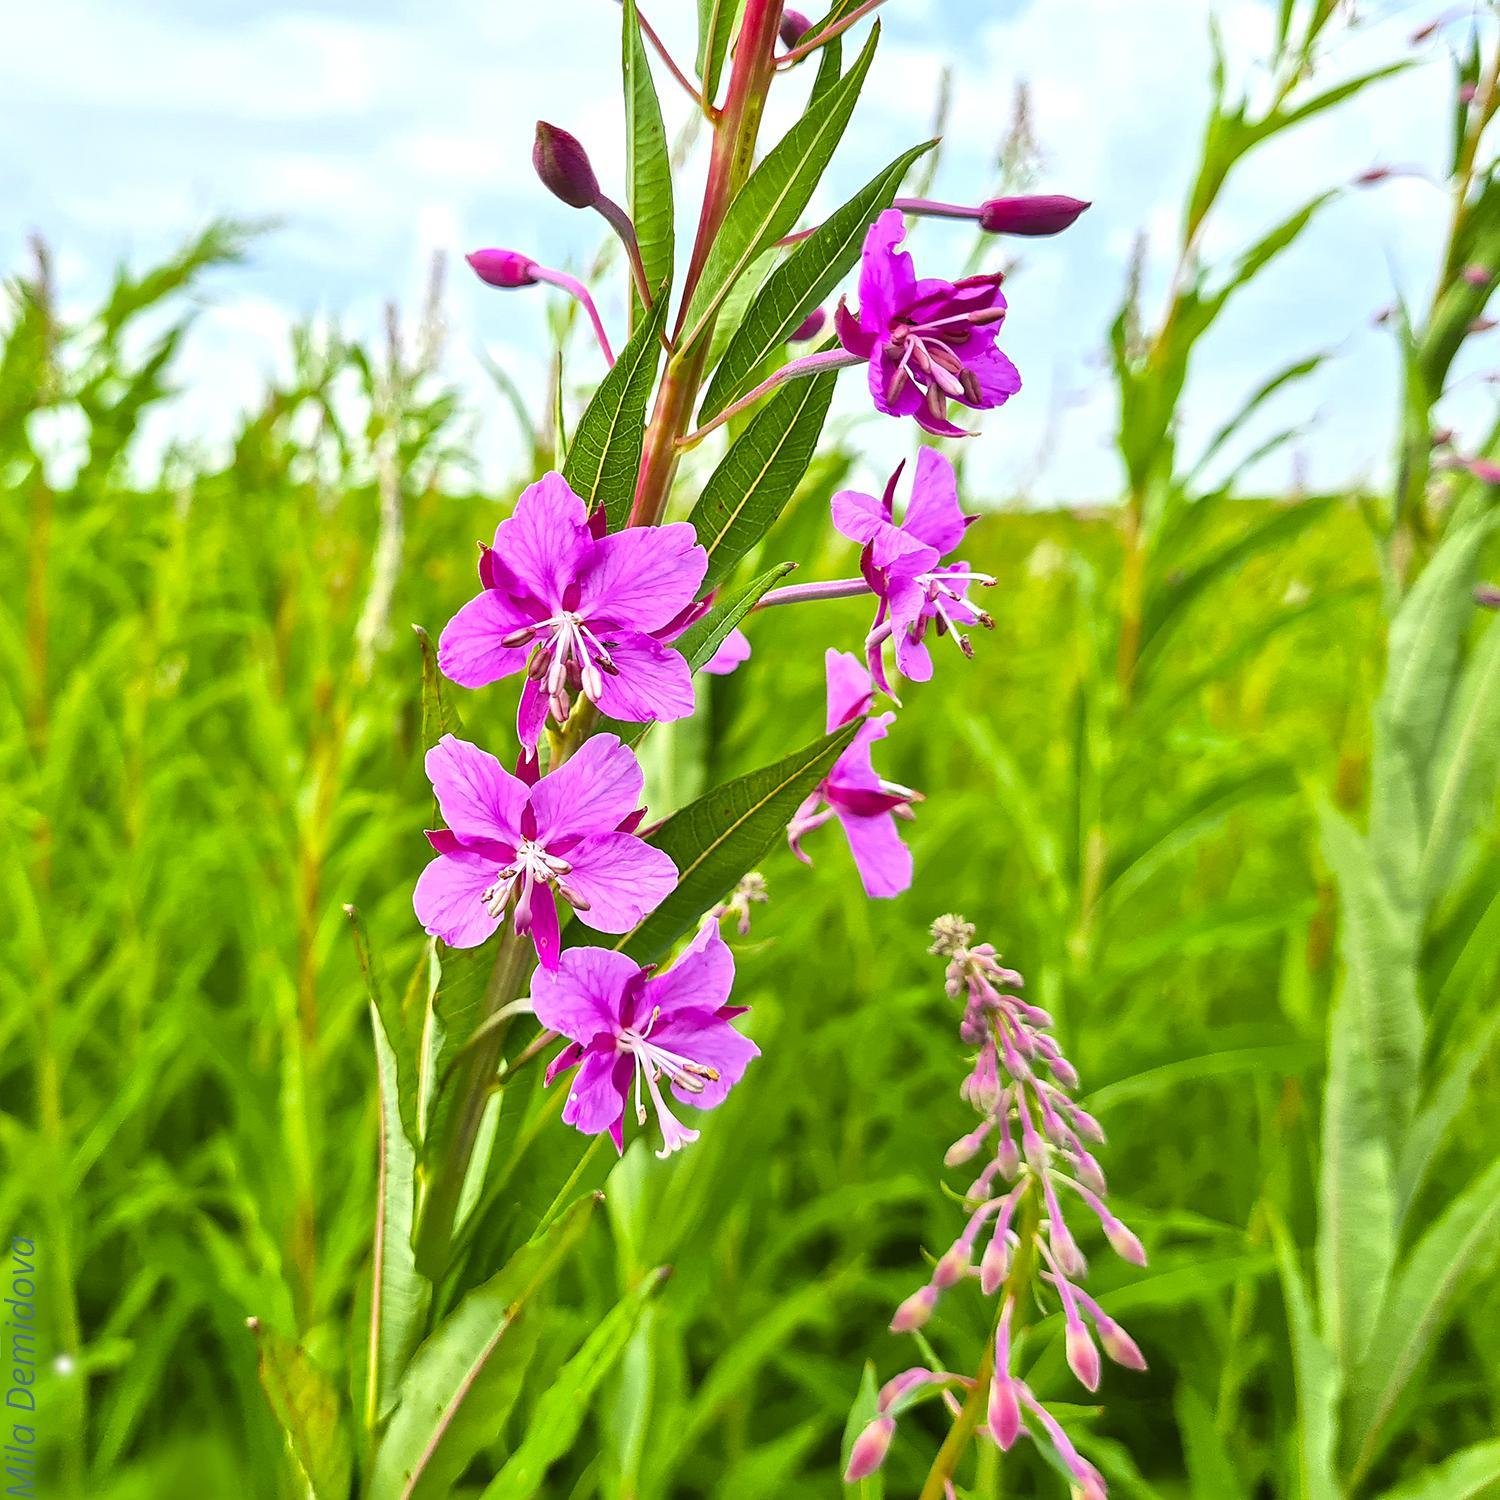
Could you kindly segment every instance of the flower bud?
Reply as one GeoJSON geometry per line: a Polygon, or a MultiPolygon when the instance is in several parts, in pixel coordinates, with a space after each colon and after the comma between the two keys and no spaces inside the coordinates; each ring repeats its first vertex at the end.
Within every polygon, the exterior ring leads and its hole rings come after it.
{"type": "Polygon", "coordinates": [[[779,31],[781,43],[789,49],[794,48],[809,32],[811,25],[806,15],[796,10],[784,9],[779,31]]]}
{"type": "Polygon", "coordinates": [[[1477,263],[1473,263],[1466,266],[1461,273],[1464,281],[1471,286],[1480,287],[1487,286],[1493,278],[1493,273],[1485,266],[1477,263]]]}
{"type": "Polygon", "coordinates": [[[969,1268],[971,1260],[971,1246],[961,1238],[952,1245],[939,1260],[933,1272],[932,1285],[942,1291],[955,1285],[962,1279],[969,1268]]]}
{"type": "Polygon", "coordinates": [[[1096,1315],[1095,1324],[1105,1352],[1113,1362],[1123,1367],[1138,1371],[1147,1369],[1147,1363],[1139,1347],[1127,1332],[1114,1320],[1096,1315]]]}
{"type": "Polygon", "coordinates": [[[988,1433],[1004,1452],[1014,1444],[1021,1430],[1021,1413],[1013,1379],[998,1370],[990,1386],[987,1416],[988,1433]]]}
{"type": "Polygon", "coordinates": [[[983,1295],[992,1296],[998,1291],[1008,1272],[1009,1254],[1006,1240],[1002,1237],[990,1239],[981,1258],[980,1268],[980,1285],[983,1295]]]}
{"type": "Polygon", "coordinates": [[[916,1367],[901,1372],[886,1382],[881,1388],[877,1397],[877,1413],[889,1416],[894,1408],[899,1410],[899,1404],[913,1391],[937,1378],[932,1371],[921,1367],[916,1367]]]}
{"type": "Polygon", "coordinates": [[[990,1119],[983,1122],[978,1128],[955,1141],[948,1149],[944,1159],[945,1165],[950,1168],[965,1164],[976,1155],[988,1133],[993,1128],[994,1120],[990,1119]]]}
{"type": "Polygon", "coordinates": [[[813,340],[823,329],[827,320],[826,312],[821,308],[816,308],[789,336],[789,342],[807,342],[813,340]]]}
{"type": "Polygon", "coordinates": [[[1037,237],[1053,235],[1067,229],[1090,206],[1090,202],[1063,195],[1028,195],[992,199],[981,204],[979,218],[981,228],[987,232],[1037,237]]]}
{"type": "Polygon", "coordinates": [[[1101,1369],[1099,1353],[1082,1322],[1072,1318],[1068,1323],[1065,1338],[1065,1345],[1067,1361],[1074,1374],[1090,1392],[1096,1391],[1100,1382],[1101,1369]]]}
{"type": "Polygon", "coordinates": [[[543,185],[563,202],[574,208],[583,209],[595,206],[601,197],[600,188],[586,151],[580,141],[568,132],[540,120],[537,124],[532,157],[534,168],[543,185]]]}
{"type": "Polygon", "coordinates": [[[490,286],[512,289],[536,284],[536,262],[518,252],[496,248],[484,248],[468,254],[465,258],[478,277],[490,286]]]}
{"type": "Polygon", "coordinates": [[[870,1422],[860,1433],[852,1445],[848,1464],[845,1473],[845,1483],[852,1483],[870,1476],[878,1470],[884,1462],[895,1431],[895,1420],[888,1416],[879,1416],[870,1422]]]}
{"type": "Polygon", "coordinates": [[[1111,1247],[1119,1257],[1132,1264],[1143,1267],[1147,1264],[1147,1258],[1141,1241],[1127,1226],[1117,1219],[1111,1218],[1103,1222],[1104,1231],[1111,1247]]]}
{"type": "Polygon", "coordinates": [[[889,1326],[893,1333],[904,1333],[913,1331],[924,1326],[930,1317],[938,1299],[939,1289],[929,1283],[907,1298],[897,1310],[889,1326]]]}

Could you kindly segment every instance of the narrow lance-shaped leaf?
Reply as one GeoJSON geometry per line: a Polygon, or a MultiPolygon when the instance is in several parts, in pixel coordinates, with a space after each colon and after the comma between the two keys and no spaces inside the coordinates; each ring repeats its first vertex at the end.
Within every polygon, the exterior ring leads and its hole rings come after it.
{"type": "Polygon", "coordinates": [[[699,35],[696,68],[701,81],[705,100],[712,105],[717,94],[719,82],[730,41],[743,0],[698,0],[699,35]]]}
{"type": "Polygon", "coordinates": [[[814,100],[798,122],[761,162],[734,201],[716,237],[690,305],[681,346],[686,350],[702,336],[728,289],[763,251],[791,230],[809,200],[845,130],[873,58],[879,35],[878,24],[854,66],[827,94],[814,100]]]}
{"type": "Polygon", "coordinates": [[[421,721],[423,746],[431,749],[445,733],[461,734],[463,726],[460,716],[445,695],[442,675],[438,667],[436,651],[428,633],[423,627],[414,625],[413,630],[417,638],[422,659],[421,721]]]}
{"type": "Polygon", "coordinates": [[[706,422],[750,388],[759,369],[833,289],[857,262],[868,227],[890,204],[912,164],[937,143],[929,141],[902,154],[797,246],[770,276],[734,334],[713,377],[698,420],[706,422]]]}
{"type": "Polygon", "coordinates": [[[339,1395],[330,1378],[297,1343],[264,1326],[253,1317],[247,1323],[257,1342],[259,1378],[273,1411],[286,1436],[293,1457],[306,1483],[311,1500],[347,1500],[352,1478],[352,1451],[340,1406],[339,1395]]]}
{"type": "Polygon", "coordinates": [[[666,288],[658,289],[651,315],[644,318],[582,415],[573,437],[562,472],[572,489],[591,506],[601,500],[605,506],[611,531],[625,525],[633,500],[644,441],[644,421],[662,352],[660,339],[667,308],[666,288]]]}
{"type": "MultiPolygon", "coordinates": [[[[674,250],[674,217],[670,154],[660,107],[640,27],[636,0],[624,0],[622,45],[626,119],[626,168],[630,191],[630,212],[648,287],[662,287],[664,296],[670,291],[674,250]]],[[[643,310],[637,293],[632,289],[632,328],[638,325],[643,310]]]]}
{"type": "Polygon", "coordinates": [[[472,1424],[458,1422],[460,1411],[498,1360],[506,1359],[506,1337],[530,1299],[538,1293],[581,1238],[599,1201],[598,1194],[581,1199],[540,1237],[523,1246],[499,1273],[469,1293],[415,1353],[400,1388],[399,1399],[376,1453],[367,1500],[412,1500],[419,1496],[446,1497],[477,1449],[468,1445],[481,1436],[472,1424]]]}
{"type": "Polygon", "coordinates": [[[765,534],[783,511],[812,460],[833,395],[837,372],[831,372],[790,382],[758,412],[711,475],[690,516],[698,539],[710,555],[705,586],[714,587],[765,534]]]}
{"type": "Polygon", "coordinates": [[[1381,1494],[1378,1500],[1476,1500],[1493,1494],[1494,1488],[1500,1481],[1500,1439],[1474,1444],[1453,1454],[1437,1465],[1426,1468],[1412,1478],[1381,1494]]]}
{"type": "Polygon", "coordinates": [[[778,841],[800,802],[819,784],[859,729],[858,721],[807,746],[771,766],[723,784],[669,818],[647,841],[671,855],[679,871],[679,885],[665,901],[617,945],[642,963],[658,960],[675,940],[688,930],[778,841]]]}
{"type": "Polygon", "coordinates": [[[605,1316],[578,1351],[550,1382],[533,1411],[523,1442],[483,1493],[481,1500],[527,1500],[541,1492],[548,1468],[567,1453],[577,1439],[597,1391],[623,1355],[643,1311],[671,1274],[664,1266],[648,1273],[639,1286],[605,1316]]]}

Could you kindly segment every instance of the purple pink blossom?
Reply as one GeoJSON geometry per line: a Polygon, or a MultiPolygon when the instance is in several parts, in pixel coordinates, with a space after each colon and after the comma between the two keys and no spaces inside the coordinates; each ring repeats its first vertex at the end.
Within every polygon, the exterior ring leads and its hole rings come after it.
{"type": "Polygon", "coordinates": [[[710,1110],[722,1103],[760,1049],[730,1024],[744,1009],[727,1005],[734,977],[734,960],[714,921],[707,921],[672,967],[659,974],[617,951],[584,947],[567,949],[554,971],[538,970],[533,982],[532,1005],[541,1024],[569,1039],[547,1070],[546,1081],[577,1067],[561,1117],[586,1135],[607,1131],[618,1150],[622,1149],[626,1105],[632,1099],[637,1124],[646,1124],[648,1098],[664,1139],[657,1156],[666,1157],[699,1136],[675,1117],[662,1089],[663,1079],[679,1104],[710,1110]]]}
{"type": "Polygon", "coordinates": [[[845,351],[868,363],[869,386],[876,409],[893,416],[914,416],[923,429],[942,436],[970,435],[947,419],[950,399],[977,411],[997,407],[1020,389],[1020,378],[1012,362],[995,345],[1006,310],[999,272],[970,276],[955,283],[933,278],[918,280],[910,254],[897,249],[906,234],[904,215],[893,209],[883,212],[870,229],[864,242],[857,314],[841,301],[836,313],[837,333],[845,351]]]}
{"type": "Polygon", "coordinates": [[[575,755],[533,783],[507,772],[491,754],[447,734],[427,753],[426,766],[446,827],[426,834],[437,854],[419,877],[413,897],[416,914],[426,930],[453,947],[477,947],[497,931],[509,913],[516,933],[531,936],[543,967],[556,968],[560,950],[559,898],[588,926],[600,932],[625,933],[639,923],[676,886],[677,870],[670,857],[635,836],[644,777],[633,753],[613,735],[601,734],[588,739],[575,755]]]}

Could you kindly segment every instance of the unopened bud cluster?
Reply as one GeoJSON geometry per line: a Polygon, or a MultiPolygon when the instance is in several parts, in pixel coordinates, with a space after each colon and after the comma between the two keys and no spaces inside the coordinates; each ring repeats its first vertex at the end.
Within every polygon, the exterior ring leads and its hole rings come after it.
{"type": "Polygon", "coordinates": [[[974,944],[975,928],[956,914],[933,923],[931,952],[946,959],[945,986],[950,998],[964,1002],[959,1037],[975,1052],[960,1091],[981,1117],[980,1124],[951,1144],[944,1161],[950,1169],[986,1157],[964,1200],[970,1214],[960,1234],[937,1261],[929,1280],[900,1305],[891,1324],[892,1332],[912,1332],[926,1324],[945,1290],[973,1278],[986,1296],[1000,1296],[991,1368],[976,1378],[922,1369],[905,1371],[886,1386],[877,1415],[851,1451],[850,1479],[869,1473],[884,1459],[900,1407],[936,1390],[956,1405],[955,1387],[974,1391],[980,1378],[987,1382],[985,1419],[979,1429],[1005,1451],[1024,1433],[1052,1448],[1082,1500],[1100,1500],[1107,1493],[1103,1480],[1012,1367],[1013,1337],[1032,1303],[1055,1304],[1063,1316],[1067,1363],[1091,1393],[1100,1385],[1101,1352],[1123,1367],[1146,1368],[1136,1342],[1080,1286],[1088,1268],[1063,1208],[1065,1202],[1097,1220],[1113,1252],[1135,1265],[1146,1263],[1141,1241],[1109,1210],[1104,1175],[1089,1148],[1105,1139],[1097,1121],[1072,1098],[1078,1076],[1055,1042],[1050,1014],[1019,997],[1023,976],[1001,964],[992,944],[974,944]]]}

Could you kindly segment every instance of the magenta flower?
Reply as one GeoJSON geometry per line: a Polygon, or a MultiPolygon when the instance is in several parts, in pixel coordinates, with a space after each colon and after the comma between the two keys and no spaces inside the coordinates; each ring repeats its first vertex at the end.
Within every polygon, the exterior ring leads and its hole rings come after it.
{"type": "Polygon", "coordinates": [[[994,621],[966,598],[970,584],[994,585],[994,577],[973,571],[962,562],[943,565],[942,558],[957,547],[972,519],[959,509],[955,472],[947,459],[931,448],[920,450],[910,498],[902,522],[894,522],[894,490],[904,464],[894,472],[881,501],[860,492],[844,491],[833,496],[833,524],[843,535],[862,544],[861,570],[878,600],[876,616],[865,644],[870,671],[882,690],[890,692],[882,659],[885,640],[894,639],[897,670],[910,681],[926,681],[933,675],[931,658],[923,637],[934,623],[938,634],[950,634],[967,656],[973,649],[960,627],[979,623],[989,629],[994,621]]]}
{"type": "Polygon", "coordinates": [[[549,473],[522,492],[514,514],[497,527],[493,548],[483,549],[480,563],[481,593],[462,607],[445,628],[439,642],[438,662],[445,675],[465,687],[479,687],[523,671],[527,674],[518,712],[518,735],[533,752],[549,712],[558,724],[567,719],[573,694],[580,692],[607,715],[634,723],[679,719],[693,712],[694,696],[687,662],[655,636],[692,603],[708,562],[687,522],[604,535],[559,473],[549,473]]]}
{"type": "Polygon", "coordinates": [[[917,280],[910,255],[896,249],[906,235],[905,220],[898,210],[884,211],[870,228],[864,243],[857,315],[841,301],[835,317],[839,341],[848,352],[868,362],[870,391],[877,409],[891,415],[913,415],[927,431],[944,436],[971,435],[946,419],[950,398],[979,411],[999,406],[1020,389],[1020,378],[1012,362],[995,346],[1006,308],[999,273],[971,276],[954,283],[936,279],[917,280]]]}
{"type": "Polygon", "coordinates": [[[648,1117],[642,1091],[650,1098],[663,1135],[663,1159],[699,1136],[674,1116],[660,1088],[664,1076],[678,1102],[704,1110],[719,1106],[760,1050],[729,1023],[743,1010],[726,1004],[734,978],[734,959],[713,921],[707,922],[672,967],[660,975],[616,951],[594,948],[569,948],[554,972],[538,971],[533,981],[532,1004],[542,1025],[570,1039],[546,1071],[548,1083],[566,1069],[578,1066],[561,1118],[587,1135],[607,1130],[618,1151],[622,1149],[625,1105],[633,1086],[636,1122],[643,1125],[648,1117]]]}
{"type": "MultiPolygon", "coordinates": [[[[911,803],[921,799],[917,792],[882,780],[872,768],[871,747],[885,736],[896,715],[887,713],[868,718],[820,785],[799,808],[788,827],[788,842],[794,854],[805,863],[812,863],[800,847],[802,837],[836,817],[842,826],[867,896],[874,898],[895,897],[911,886],[913,873],[912,854],[901,841],[894,819],[912,817],[911,803]]],[[[873,683],[855,656],[829,649],[826,654],[828,733],[869,714],[873,701],[873,683]]]]}
{"type": "Polygon", "coordinates": [[[500,926],[509,907],[516,932],[531,935],[542,965],[556,969],[561,945],[557,896],[575,909],[579,919],[599,932],[625,933],[643,919],[676,886],[677,870],[671,859],[629,832],[639,821],[643,775],[634,754],[611,734],[590,737],[568,761],[532,784],[507,772],[493,756],[449,734],[427,753],[426,766],[446,828],[426,833],[438,855],[419,876],[412,902],[425,930],[454,947],[474,947],[486,941],[500,926]]]}

